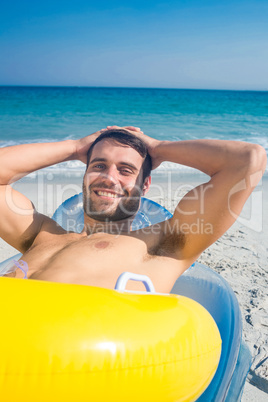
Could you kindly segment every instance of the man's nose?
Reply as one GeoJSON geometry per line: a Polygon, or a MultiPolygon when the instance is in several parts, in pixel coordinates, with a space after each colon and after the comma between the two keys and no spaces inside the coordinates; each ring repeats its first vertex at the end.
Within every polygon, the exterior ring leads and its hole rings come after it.
{"type": "Polygon", "coordinates": [[[116,167],[117,166],[110,165],[102,174],[102,178],[106,181],[112,182],[113,183],[117,183],[118,181],[118,171],[116,167]]]}

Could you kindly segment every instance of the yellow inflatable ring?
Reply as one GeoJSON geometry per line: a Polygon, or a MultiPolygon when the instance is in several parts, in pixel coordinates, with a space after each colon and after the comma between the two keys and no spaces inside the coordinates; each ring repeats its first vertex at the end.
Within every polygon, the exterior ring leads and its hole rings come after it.
{"type": "Polygon", "coordinates": [[[0,388],[1,402],[52,402],[57,401],[72,402],[76,401],[111,402],[157,402],[194,401],[208,386],[217,368],[221,351],[221,341],[218,329],[210,314],[198,303],[185,297],[176,295],[138,294],[87,286],[8,278],[0,278],[1,312],[0,349],[0,388]]]}

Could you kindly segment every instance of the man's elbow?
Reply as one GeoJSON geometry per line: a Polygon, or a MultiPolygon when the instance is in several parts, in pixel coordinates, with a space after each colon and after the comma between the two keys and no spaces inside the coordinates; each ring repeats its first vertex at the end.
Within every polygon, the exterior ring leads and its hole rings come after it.
{"type": "Polygon", "coordinates": [[[267,157],[265,149],[261,145],[255,144],[251,144],[248,154],[248,165],[250,168],[251,172],[252,172],[262,171],[262,175],[263,174],[266,168],[267,162],[267,157]]]}

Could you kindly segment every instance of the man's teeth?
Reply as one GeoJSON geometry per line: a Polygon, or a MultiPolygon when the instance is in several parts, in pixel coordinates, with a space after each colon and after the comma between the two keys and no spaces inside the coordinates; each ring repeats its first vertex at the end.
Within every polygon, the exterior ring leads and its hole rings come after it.
{"type": "Polygon", "coordinates": [[[97,195],[104,196],[112,198],[117,198],[121,197],[120,195],[104,191],[97,191],[97,195]]]}

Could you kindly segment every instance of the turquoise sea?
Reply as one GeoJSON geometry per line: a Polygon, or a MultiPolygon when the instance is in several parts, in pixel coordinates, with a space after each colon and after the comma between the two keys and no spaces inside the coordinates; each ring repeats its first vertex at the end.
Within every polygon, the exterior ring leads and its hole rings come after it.
{"type": "MultiPolygon", "coordinates": [[[[109,125],[132,125],[140,127],[145,133],[159,139],[177,140],[203,138],[242,140],[262,144],[268,153],[268,92],[199,90],[157,89],[70,87],[0,87],[0,147],[28,142],[40,142],[79,138],[109,125]]],[[[80,163],[69,162],[69,168],[74,169],[81,169],[80,163]]]]}

